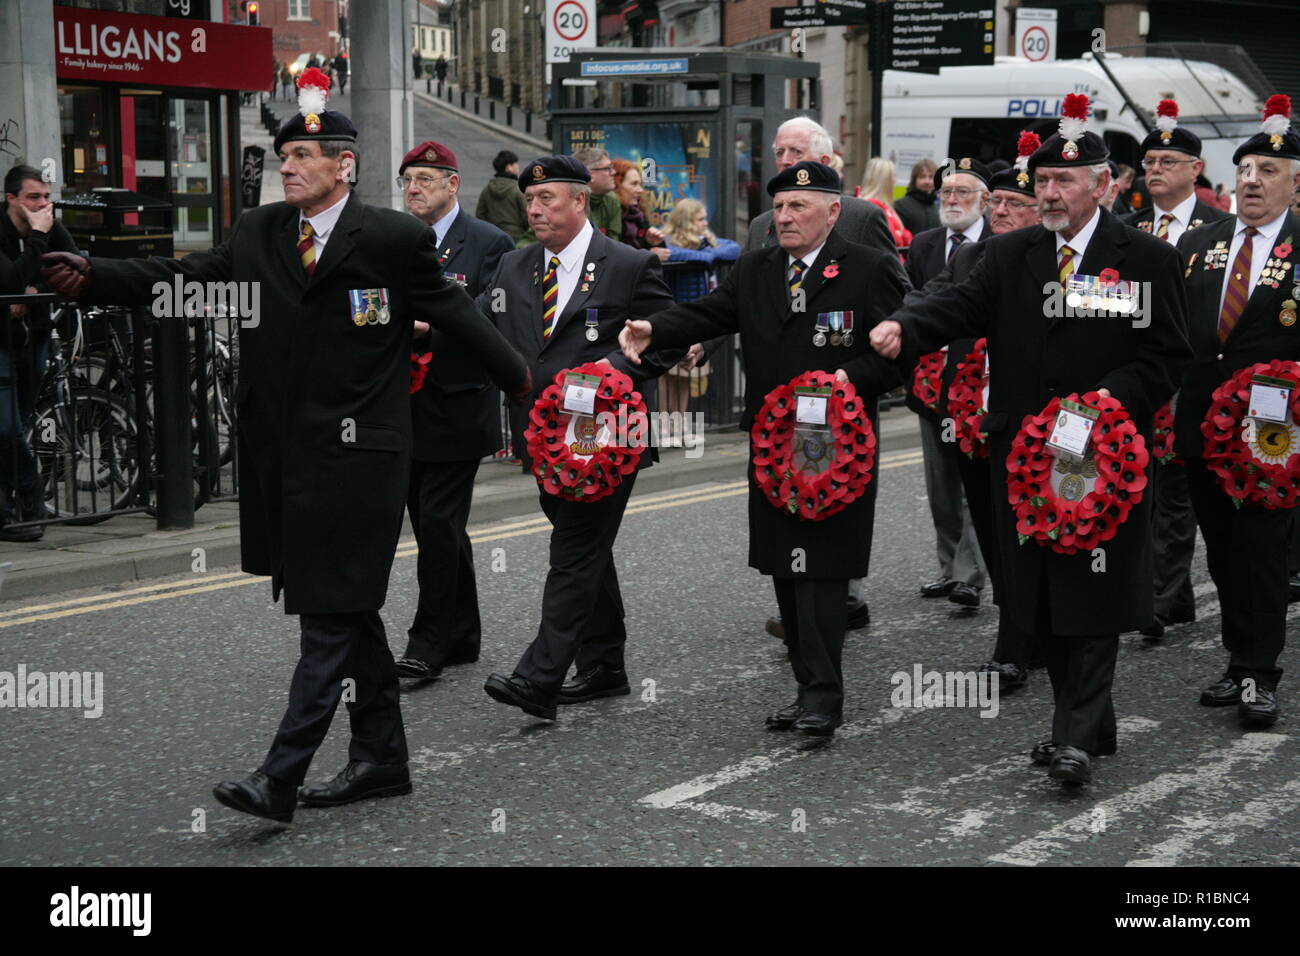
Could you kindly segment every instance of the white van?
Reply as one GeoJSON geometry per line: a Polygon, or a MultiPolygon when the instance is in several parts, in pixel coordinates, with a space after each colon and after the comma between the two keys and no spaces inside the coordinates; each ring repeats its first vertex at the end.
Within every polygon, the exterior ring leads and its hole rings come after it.
{"type": "Polygon", "coordinates": [[[1132,57],[1109,51],[1103,58],[1116,83],[1088,53],[1083,59],[1036,63],[1017,56],[997,57],[994,66],[943,67],[938,75],[886,70],[883,85],[882,154],[895,163],[900,185],[906,185],[913,164],[926,157],[941,165],[947,157],[971,156],[985,162],[997,158],[1012,161],[1020,131],[1031,130],[1045,138],[1056,130],[1063,97],[1070,93],[1087,93],[1093,109],[1088,128],[1103,135],[1114,160],[1138,168],[1140,144],[1148,132],[1125,101],[1123,91],[1152,121],[1159,99],[1175,98],[1180,106],[1179,123],[1202,138],[1207,179],[1232,187],[1234,178],[1231,156],[1238,143],[1258,130],[1265,92],[1257,75],[1245,79],[1215,63],[1172,57],[1132,57]]]}

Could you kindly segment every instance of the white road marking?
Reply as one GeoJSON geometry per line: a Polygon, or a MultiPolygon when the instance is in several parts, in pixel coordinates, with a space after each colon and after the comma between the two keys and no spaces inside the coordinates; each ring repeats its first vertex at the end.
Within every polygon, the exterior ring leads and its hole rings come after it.
{"type": "Polygon", "coordinates": [[[1148,812],[1155,803],[1188,788],[1211,790],[1232,785],[1230,773],[1239,763],[1269,757],[1287,739],[1284,735],[1255,733],[1239,737],[1227,750],[1217,749],[1204,752],[1194,759],[1194,770],[1168,772],[1092,806],[1085,811],[1017,844],[1006,851],[990,856],[990,861],[1012,865],[1035,866],[1048,862],[1055,854],[1069,845],[1087,842],[1094,834],[1094,822],[1100,818],[1110,827],[1123,815],[1138,812],[1148,812]]]}
{"type": "Polygon", "coordinates": [[[1295,809],[1300,802],[1300,779],[1294,779],[1279,788],[1268,788],[1264,796],[1251,801],[1235,812],[1219,817],[1200,813],[1177,826],[1181,832],[1148,849],[1143,857],[1129,861],[1125,866],[1136,867],[1157,866],[1162,867],[1182,864],[1186,856],[1194,851],[1197,843],[1203,840],[1220,847],[1228,847],[1249,837],[1243,831],[1272,831],[1270,825],[1279,814],[1295,809]]]}

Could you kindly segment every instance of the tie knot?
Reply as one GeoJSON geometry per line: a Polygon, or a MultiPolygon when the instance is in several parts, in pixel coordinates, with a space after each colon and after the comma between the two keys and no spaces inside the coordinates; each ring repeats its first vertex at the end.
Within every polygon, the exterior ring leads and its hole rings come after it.
{"type": "Polygon", "coordinates": [[[1248,238],[1252,238],[1259,233],[1259,229],[1253,226],[1248,226],[1245,230],[1245,236],[1248,238]]]}
{"type": "Polygon", "coordinates": [[[558,268],[560,264],[560,259],[556,256],[551,256],[549,260],[549,265],[552,270],[554,270],[558,268]]]}
{"type": "Polygon", "coordinates": [[[1074,251],[1069,245],[1063,245],[1060,251],[1060,255],[1063,257],[1071,257],[1074,255],[1074,251]]]}
{"type": "Polygon", "coordinates": [[[315,235],[312,225],[309,220],[304,220],[302,225],[301,232],[302,238],[309,238],[315,235]]]}
{"type": "Polygon", "coordinates": [[[791,266],[792,271],[799,272],[803,271],[805,267],[805,263],[800,259],[796,259],[791,266]]]}
{"type": "Polygon", "coordinates": [[[951,237],[954,244],[959,244],[966,239],[965,233],[956,232],[951,237]]]}

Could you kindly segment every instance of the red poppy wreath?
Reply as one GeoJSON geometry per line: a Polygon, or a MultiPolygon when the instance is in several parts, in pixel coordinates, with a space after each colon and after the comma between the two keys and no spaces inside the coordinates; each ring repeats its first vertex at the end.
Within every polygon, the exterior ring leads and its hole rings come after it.
{"type": "Polygon", "coordinates": [[[946,351],[941,350],[921,356],[915,369],[912,386],[912,394],[929,410],[937,413],[939,410],[941,379],[946,362],[947,355],[946,351]]]}
{"type": "Polygon", "coordinates": [[[1291,388],[1287,423],[1250,419],[1251,425],[1246,424],[1252,380],[1257,374],[1294,383],[1300,382],[1300,362],[1273,360],[1243,368],[1216,389],[1200,429],[1204,438],[1203,454],[1207,467],[1217,475],[1220,485],[1238,507],[1253,502],[1270,509],[1288,509],[1295,506],[1300,482],[1300,388],[1291,388]]]}
{"type": "Polygon", "coordinates": [[[432,357],[432,353],[428,352],[421,354],[412,352],[410,357],[411,361],[409,393],[414,394],[422,389],[427,373],[428,367],[432,357]]]}
{"type": "Polygon", "coordinates": [[[1177,456],[1174,451],[1174,414],[1171,402],[1166,402],[1157,412],[1154,419],[1153,438],[1153,456],[1158,463],[1169,465],[1185,465],[1184,460],[1177,456]]]}
{"type": "Polygon", "coordinates": [[[1090,550],[1100,543],[1111,539],[1141,499],[1147,482],[1146,468],[1150,459],[1145,440],[1118,399],[1101,397],[1094,390],[1081,396],[1073,394],[1064,399],[1096,410],[1099,414],[1089,436],[1089,449],[1082,462],[1071,463],[1046,446],[1063,400],[1054,397],[1040,414],[1026,416],[1006,461],[1009,501],[1013,507],[1020,544],[1033,540],[1051,547],[1056,553],[1069,554],[1090,550]]]}
{"type": "Polygon", "coordinates": [[[834,376],[822,371],[808,371],[769,392],[751,427],[755,484],[770,504],[804,520],[819,521],[834,515],[861,496],[870,481],[878,443],[865,406],[850,384],[836,382],[834,376]],[[797,421],[799,396],[795,390],[820,390],[825,399],[825,426],[797,421]]]}
{"type": "Polygon", "coordinates": [[[531,411],[525,436],[536,479],[545,492],[568,500],[590,502],[614,492],[625,476],[635,470],[649,442],[636,436],[647,427],[646,404],[628,376],[604,364],[588,363],[560,371],[542,392],[531,411]],[[591,414],[565,410],[566,375],[591,376],[595,392],[591,414]]]}
{"type": "Polygon", "coordinates": [[[955,434],[961,450],[971,458],[987,458],[989,454],[987,435],[980,430],[983,419],[988,413],[986,402],[987,389],[986,338],[980,338],[975,342],[973,351],[959,364],[948,393],[948,413],[955,425],[955,434]]]}

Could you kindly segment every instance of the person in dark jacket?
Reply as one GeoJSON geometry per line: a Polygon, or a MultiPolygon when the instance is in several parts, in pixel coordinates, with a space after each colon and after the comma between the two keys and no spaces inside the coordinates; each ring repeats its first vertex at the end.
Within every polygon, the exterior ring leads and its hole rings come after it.
{"type": "Polygon", "coordinates": [[[939,166],[931,160],[924,159],[917,162],[913,167],[907,190],[904,196],[895,201],[894,209],[904,225],[914,236],[925,230],[940,226],[939,213],[939,204],[934,192],[934,179],[939,166]]]}
{"type": "Polygon", "coordinates": [[[519,156],[511,150],[500,150],[493,160],[494,176],[480,194],[475,209],[475,217],[504,231],[514,242],[528,231],[526,205],[517,184],[519,156]]]}

